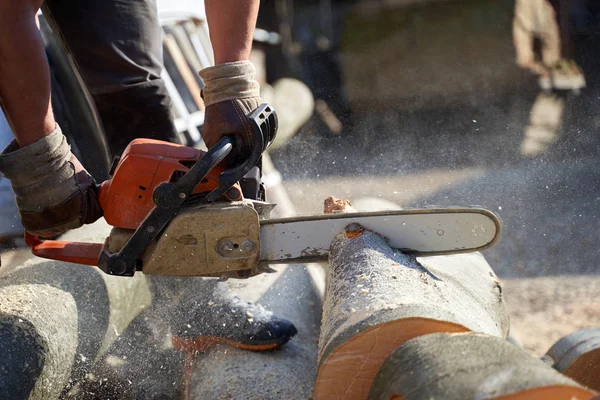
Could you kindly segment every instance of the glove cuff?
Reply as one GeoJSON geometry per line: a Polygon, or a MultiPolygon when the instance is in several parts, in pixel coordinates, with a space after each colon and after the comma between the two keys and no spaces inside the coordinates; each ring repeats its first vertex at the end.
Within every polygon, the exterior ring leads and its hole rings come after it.
{"type": "Polygon", "coordinates": [[[36,181],[45,179],[46,177],[59,169],[70,157],[70,147],[59,126],[57,124],[55,130],[46,136],[25,147],[19,147],[18,143],[14,140],[8,145],[0,155],[0,172],[16,186],[29,185],[36,181]]]}
{"type": "Polygon", "coordinates": [[[207,106],[224,101],[231,100],[251,98],[256,98],[260,97],[260,86],[255,77],[255,66],[249,61],[238,61],[218,65],[204,69],[198,73],[205,83],[205,87],[202,92],[205,106],[207,106]]]}
{"type": "Polygon", "coordinates": [[[70,193],[74,184],[73,176],[75,172],[73,167],[69,161],[72,157],[69,145],[58,124],[53,132],[33,143],[21,148],[14,139],[0,155],[0,172],[9,180],[16,195],[19,208],[23,211],[36,211],[58,203],[65,198],[65,195],[70,193]]]}

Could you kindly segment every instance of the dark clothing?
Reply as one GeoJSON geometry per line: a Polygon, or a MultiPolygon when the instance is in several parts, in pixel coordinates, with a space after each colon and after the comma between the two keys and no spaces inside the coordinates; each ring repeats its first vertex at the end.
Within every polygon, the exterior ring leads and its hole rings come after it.
{"type": "Polygon", "coordinates": [[[104,128],[108,144],[113,155],[120,154],[131,140],[141,137],[176,142],[180,142],[172,120],[170,97],[160,76],[163,66],[162,34],[157,15],[156,0],[98,0],[94,1],[68,0],[46,0],[43,12],[53,30],[58,33],[67,51],[71,53],[89,91],[94,99],[99,116],[104,128]]]}

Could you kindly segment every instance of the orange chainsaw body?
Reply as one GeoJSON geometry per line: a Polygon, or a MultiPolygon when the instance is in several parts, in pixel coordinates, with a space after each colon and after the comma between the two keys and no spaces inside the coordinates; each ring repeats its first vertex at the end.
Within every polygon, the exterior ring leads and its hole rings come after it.
{"type": "MultiPolygon", "coordinates": [[[[112,178],[102,183],[99,192],[99,200],[107,223],[114,227],[136,230],[154,207],[153,194],[155,188],[163,182],[172,182],[185,174],[193,164],[206,153],[201,150],[172,143],[149,139],[135,139],[126,148],[112,174],[112,178]]],[[[103,248],[103,243],[87,243],[56,241],[44,241],[26,232],[26,242],[36,256],[88,265],[97,265],[99,255],[103,248]]],[[[218,179],[224,168],[217,166],[211,170],[191,194],[196,194],[210,192],[218,186],[218,179]]]]}
{"type": "MultiPolygon", "coordinates": [[[[136,229],[154,207],[153,196],[154,189],[161,183],[172,182],[184,175],[195,162],[206,153],[198,149],[156,140],[146,139],[136,139],[129,144],[120,159],[110,179],[102,183],[99,194],[99,200],[107,223],[112,226],[125,229],[136,229]]],[[[193,194],[210,192],[218,186],[218,179],[223,169],[217,166],[210,172],[194,190],[193,194]]]]}

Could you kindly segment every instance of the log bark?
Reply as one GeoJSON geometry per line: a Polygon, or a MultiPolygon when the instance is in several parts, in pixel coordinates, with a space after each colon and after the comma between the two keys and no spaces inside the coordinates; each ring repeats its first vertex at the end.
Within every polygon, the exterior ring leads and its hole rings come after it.
{"type": "Polygon", "coordinates": [[[501,338],[478,334],[459,334],[438,333],[418,337],[408,341],[393,352],[380,369],[375,379],[368,398],[372,400],[385,400],[394,399],[401,400],[440,399],[452,400],[475,399],[528,399],[583,400],[593,398],[595,393],[579,385],[570,379],[562,375],[540,360],[530,355],[522,349],[501,338]]]}
{"type": "Polygon", "coordinates": [[[313,95],[309,88],[302,82],[298,80],[289,78],[280,78],[272,86],[268,85],[261,85],[261,95],[265,102],[269,103],[277,112],[278,116],[279,126],[277,135],[273,143],[270,147],[271,151],[286,146],[312,116],[314,111],[315,103],[313,95]]]}
{"type": "Polygon", "coordinates": [[[509,325],[507,311],[498,279],[481,254],[477,253],[422,258],[418,259],[395,251],[388,246],[385,239],[358,226],[350,226],[333,241],[330,256],[330,263],[319,345],[319,367],[314,394],[315,399],[365,399],[379,368],[391,353],[406,341],[425,334],[439,332],[479,332],[503,338],[507,337],[509,325]]]}
{"type": "MultiPolygon", "coordinates": [[[[108,276],[96,268],[35,258],[35,256],[18,265],[4,266],[0,270],[0,291],[7,294],[0,295],[0,349],[11,349],[40,367],[20,379],[22,386],[32,388],[26,397],[17,396],[10,382],[10,377],[17,373],[20,367],[19,363],[8,363],[5,368],[0,368],[0,393],[11,399],[28,398],[56,398],[45,393],[64,390],[71,383],[83,378],[93,364],[109,347],[139,313],[149,306],[151,297],[144,275],[138,273],[134,279],[108,276]],[[29,326],[26,330],[18,328],[19,319],[29,326]],[[60,349],[56,351],[40,352],[39,348],[60,349]]],[[[108,233],[108,225],[99,223],[65,234],[65,240],[102,241],[108,233]]]]}

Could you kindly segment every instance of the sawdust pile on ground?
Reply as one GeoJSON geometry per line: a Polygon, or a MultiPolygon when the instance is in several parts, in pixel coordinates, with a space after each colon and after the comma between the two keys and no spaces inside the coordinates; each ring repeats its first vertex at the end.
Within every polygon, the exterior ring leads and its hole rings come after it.
{"type": "Polygon", "coordinates": [[[594,276],[579,276],[573,277],[561,276],[526,279],[511,279],[503,280],[504,293],[508,303],[511,319],[511,331],[525,348],[537,356],[542,356],[557,340],[566,335],[581,329],[590,328],[600,328],[600,277],[594,276]]]}

